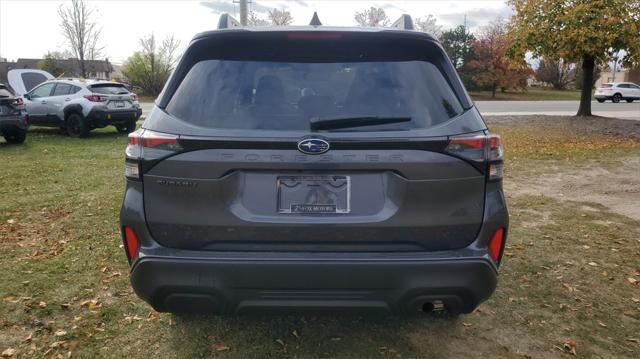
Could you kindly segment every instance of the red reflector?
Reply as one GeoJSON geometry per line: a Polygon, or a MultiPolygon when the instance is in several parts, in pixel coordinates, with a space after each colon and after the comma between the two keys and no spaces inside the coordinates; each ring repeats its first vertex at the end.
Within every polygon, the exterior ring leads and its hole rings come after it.
{"type": "Polygon", "coordinates": [[[342,33],[322,32],[298,32],[296,33],[292,33],[287,35],[288,39],[297,40],[337,40],[342,38],[342,33]]]}
{"type": "Polygon", "coordinates": [[[125,234],[125,243],[126,247],[127,255],[130,261],[131,261],[137,256],[139,247],[139,241],[135,232],[130,226],[124,226],[125,234]]]}
{"type": "Polygon", "coordinates": [[[498,228],[494,233],[489,243],[489,253],[492,259],[496,263],[500,261],[501,253],[503,245],[504,239],[503,241],[504,228],[498,228]]]}

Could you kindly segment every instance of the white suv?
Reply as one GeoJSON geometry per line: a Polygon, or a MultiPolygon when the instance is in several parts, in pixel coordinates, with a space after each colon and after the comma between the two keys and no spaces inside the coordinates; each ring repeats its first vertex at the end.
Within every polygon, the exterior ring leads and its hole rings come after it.
{"type": "Polygon", "coordinates": [[[598,102],[602,103],[608,100],[610,100],[615,103],[625,100],[630,103],[636,100],[640,100],[640,86],[630,82],[618,82],[614,83],[605,83],[596,89],[595,94],[595,98],[598,102]]]}
{"type": "Polygon", "coordinates": [[[23,96],[30,124],[37,125],[60,127],[64,132],[74,137],[86,137],[92,129],[105,127],[111,125],[115,126],[119,132],[128,133],[135,131],[136,122],[140,117],[142,112],[136,95],[130,92],[123,84],[105,81],[96,81],[68,79],[55,79],[47,73],[39,70],[21,70],[9,70],[8,81],[12,88],[23,96]]]}

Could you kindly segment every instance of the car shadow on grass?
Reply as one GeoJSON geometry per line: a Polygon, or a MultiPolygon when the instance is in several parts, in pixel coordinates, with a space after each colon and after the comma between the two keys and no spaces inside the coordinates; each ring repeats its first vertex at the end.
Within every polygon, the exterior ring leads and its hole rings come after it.
{"type": "Polygon", "coordinates": [[[372,357],[380,356],[399,357],[420,357],[425,345],[433,348],[433,353],[449,353],[449,342],[440,339],[463,335],[463,327],[460,320],[453,318],[443,318],[427,315],[419,315],[415,317],[407,317],[380,315],[367,315],[351,313],[339,314],[318,313],[303,315],[262,315],[224,316],[220,317],[189,315],[172,315],[175,326],[171,338],[171,346],[179,357],[209,356],[224,353],[224,357],[266,357],[281,356],[304,357],[372,357]],[[418,344],[416,341],[416,333],[420,333],[418,344]]]}

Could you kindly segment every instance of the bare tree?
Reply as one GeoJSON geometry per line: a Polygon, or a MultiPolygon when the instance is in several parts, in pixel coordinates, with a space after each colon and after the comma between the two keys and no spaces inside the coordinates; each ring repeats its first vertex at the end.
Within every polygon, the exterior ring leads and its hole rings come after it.
{"type": "Polygon", "coordinates": [[[443,32],[443,27],[437,24],[437,19],[432,15],[430,14],[423,18],[419,17],[415,19],[414,23],[416,30],[430,34],[439,39],[443,32]]]}
{"type": "Polygon", "coordinates": [[[70,51],[79,59],[82,76],[86,77],[86,72],[85,59],[97,57],[102,49],[98,44],[101,30],[93,19],[93,10],[87,7],[83,0],[71,0],[71,6],[67,6],[61,5],[57,11],[61,19],[61,27],[65,38],[70,48],[70,51]]]}
{"type": "Polygon", "coordinates": [[[250,26],[266,26],[270,25],[270,22],[266,20],[259,17],[254,11],[250,11],[248,14],[247,21],[247,25],[250,26]]]}
{"type": "Polygon", "coordinates": [[[293,22],[293,18],[290,12],[284,9],[279,10],[275,8],[268,12],[268,17],[271,22],[273,26],[284,26],[289,25],[293,22]]]}
{"type": "Polygon", "coordinates": [[[538,81],[549,83],[556,89],[561,90],[567,89],[575,80],[575,70],[573,65],[568,63],[561,58],[557,59],[544,58],[540,61],[538,69],[535,72],[535,76],[538,81]]]}
{"type": "Polygon", "coordinates": [[[390,21],[385,12],[383,8],[377,8],[373,6],[361,12],[356,12],[355,17],[354,15],[355,20],[359,26],[374,27],[380,27],[389,26],[390,21]]]}

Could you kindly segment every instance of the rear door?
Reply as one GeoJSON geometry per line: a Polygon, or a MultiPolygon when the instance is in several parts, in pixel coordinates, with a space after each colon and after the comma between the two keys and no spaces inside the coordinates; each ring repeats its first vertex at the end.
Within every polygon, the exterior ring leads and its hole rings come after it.
{"type": "MultiPolygon", "coordinates": [[[[483,164],[447,152],[450,135],[482,134],[486,127],[463,93],[457,92],[453,83],[459,82],[439,45],[429,41],[384,35],[342,34],[313,38],[309,33],[277,34],[256,34],[234,41],[240,49],[256,43],[270,51],[223,57],[213,50],[202,59],[191,58],[174,92],[166,96],[145,124],[142,171],[146,219],[154,239],[169,247],[220,250],[407,251],[442,250],[464,247],[474,240],[483,219],[485,176],[483,164]]],[[[201,45],[212,49],[222,45],[215,42],[201,45]]]]}

